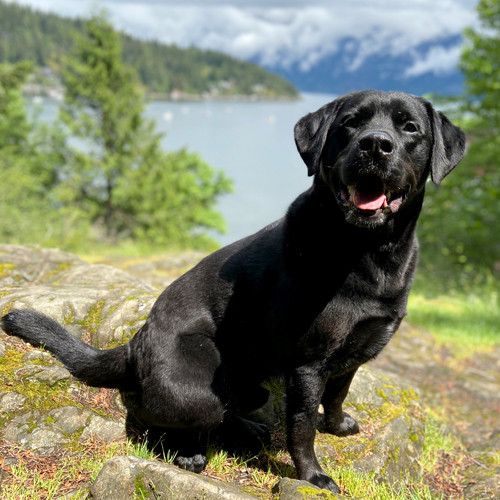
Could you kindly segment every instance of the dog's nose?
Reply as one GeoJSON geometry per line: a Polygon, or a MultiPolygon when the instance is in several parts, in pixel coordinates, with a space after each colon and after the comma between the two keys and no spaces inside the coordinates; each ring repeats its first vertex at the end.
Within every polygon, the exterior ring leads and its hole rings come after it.
{"type": "Polygon", "coordinates": [[[377,154],[383,156],[391,155],[394,148],[394,144],[392,139],[387,133],[380,131],[373,131],[365,134],[360,138],[359,143],[359,147],[361,151],[366,153],[377,154]]]}

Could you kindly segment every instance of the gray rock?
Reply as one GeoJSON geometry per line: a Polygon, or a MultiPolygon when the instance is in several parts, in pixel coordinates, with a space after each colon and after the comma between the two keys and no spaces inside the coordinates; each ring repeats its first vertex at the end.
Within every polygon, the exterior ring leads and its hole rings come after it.
{"type": "Polygon", "coordinates": [[[93,345],[103,348],[113,341],[124,342],[142,326],[158,293],[154,288],[139,281],[124,271],[106,265],[92,265],[61,251],[11,245],[0,245],[0,281],[3,293],[0,299],[0,309],[5,311],[22,308],[34,309],[50,316],[64,325],[73,334],[80,338],[90,333],[90,341],[93,345]],[[17,286],[29,283],[29,287],[17,286]]]}
{"type": "Polygon", "coordinates": [[[27,443],[29,448],[41,454],[51,454],[59,447],[69,442],[69,439],[65,437],[62,432],[46,428],[37,427],[29,434],[29,438],[27,438],[27,443]]]}
{"type": "Polygon", "coordinates": [[[3,437],[8,440],[20,443],[21,444],[25,444],[27,441],[26,435],[29,428],[30,421],[33,419],[33,412],[28,413],[13,418],[8,422],[3,431],[3,437]]]}
{"type": "Polygon", "coordinates": [[[52,453],[57,447],[69,442],[62,432],[55,429],[51,429],[40,420],[41,416],[40,412],[34,411],[14,418],[8,423],[4,429],[3,434],[4,439],[11,441],[17,442],[29,449],[34,450],[41,454],[52,453]]]}
{"type": "Polygon", "coordinates": [[[49,353],[44,351],[38,350],[31,350],[27,352],[22,356],[23,361],[42,361],[48,363],[53,363],[55,362],[55,358],[49,353]]]}
{"type": "Polygon", "coordinates": [[[5,392],[0,394],[0,413],[4,413],[13,412],[22,408],[27,399],[26,397],[21,394],[17,392],[5,392]]]}
{"type": "Polygon", "coordinates": [[[92,437],[94,437],[107,442],[119,439],[125,438],[125,423],[123,420],[118,422],[110,419],[107,419],[97,415],[92,415],[88,424],[81,435],[80,440],[82,443],[92,437]]]}
{"type": "Polygon", "coordinates": [[[337,440],[328,434],[320,434],[315,449],[319,460],[329,459],[332,464],[340,458],[350,463],[356,472],[375,474],[376,480],[396,484],[400,482],[402,476],[418,479],[421,475],[421,468],[419,464],[423,442],[424,426],[421,409],[416,392],[400,378],[395,376],[389,380],[383,373],[368,366],[364,366],[357,373],[352,384],[352,391],[348,396],[345,407],[346,411],[359,421],[363,440],[359,440],[356,436],[348,436],[337,440]],[[363,436],[365,419],[374,420],[368,416],[373,412],[378,415],[381,405],[385,408],[383,416],[384,424],[367,436],[363,436]],[[336,450],[338,441],[340,445],[336,450]]]}
{"type": "Polygon", "coordinates": [[[471,500],[493,500],[499,498],[500,486],[500,467],[497,466],[493,469],[475,470],[476,473],[473,478],[469,479],[464,489],[464,498],[471,500]]]}
{"type": "Polygon", "coordinates": [[[56,428],[65,433],[66,434],[71,434],[79,431],[86,425],[92,413],[73,406],[67,406],[65,407],[55,409],[49,412],[49,416],[53,418],[52,427],[56,428]]]}
{"type": "Polygon", "coordinates": [[[336,456],[336,451],[333,445],[327,444],[315,444],[314,447],[315,453],[318,460],[321,464],[322,459],[332,459],[336,456]]]}
{"type": "Polygon", "coordinates": [[[106,462],[90,489],[91,498],[98,500],[122,500],[136,497],[149,497],[178,500],[187,499],[194,500],[198,499],[209,500],[248,500],[260,497],[250,495],[239,488],[222,482],[181,470],[174,466],[162,462],[126,456],[127,457],[116,457],[106,462]]]}
{"type": "Polygon", "coordinates": [[[337,495],[327,490],[318,488],[310,483],[305,481],[296,480],[288,478],[282,478],[273,489],[273,493],[278,496],[279,500],[310,500],[317,499],[334,500],[346,498],[345,496],[337,495]]]}
{"type": "Polygon", "coordinates": [[[57,365],[51,365],[47,366],[34,364],[28,364],[14,372],[17,378],[21,380],[44,382],[51,386],[60,381],[71,379],[71,373],[64,367],[57,365]]]}
{"type": "Polygon", "coordinates": [[[0,284],[4,291],[6,286],[13,285],[22,285],[28,283],[36,283],[42,281],[54,282],[57,281],[61,273],[75,266],[85,265],[86,263],[74,255],[55,249],[42,248],[35,246],[22,246],[16,245],[0,244],[0,284]]]}
{"type": "Polygon", "coordinates": [[[0,341],[0,358],[3,358],[5,356],[6,352],[6,347],[4,342],[0,341]]]}

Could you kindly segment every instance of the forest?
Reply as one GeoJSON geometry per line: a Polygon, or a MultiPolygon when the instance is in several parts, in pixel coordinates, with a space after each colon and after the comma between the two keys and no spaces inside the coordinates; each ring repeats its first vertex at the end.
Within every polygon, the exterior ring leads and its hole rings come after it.
{"type": "MultiPolygon", "coordinates": [[[[205,51],[192,47],[183,49],[173,45],[167,45],[154,41],[140,41],[124,34],[122,38],[124,63],[136,69],[142,83],[150,93],[168,95],[175,91],[185,94],[194,95],[208,94],[212,97],[223,96],[245,96],[254,95],[261,98],[298,98],[298,92],[294,86],[283,78],[269,72],[253,63],[247,62],[213,51],[205,51]]],[[[42,13],[30,8],[0,1],[0,63],[14,63],[24,60],[33,60],[37,83],[54,84],[52,80],[47,78],[52,72],[59,78],[64,60],[73,49],[75,34],[84,32],[84,19],[66,19],[53,14],[42,13]],[[51,72],[43,71],[42,68],[50,68],[51,72]]]]}

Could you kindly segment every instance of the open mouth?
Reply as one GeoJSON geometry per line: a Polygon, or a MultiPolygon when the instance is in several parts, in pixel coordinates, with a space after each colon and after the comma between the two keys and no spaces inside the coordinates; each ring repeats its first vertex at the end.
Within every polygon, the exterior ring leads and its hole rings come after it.
{"type": "Polygon", "coordinates": [[[340,191],[339,200],[340,204],[350,208],[354,208],[360,213],[366,216],[374,215],[383,212],[388,214],[397,212],[404,200],[406,194],[406,190],[388,190],[381,178],[375,174],[367,174],[360,178],[357,183],[349,186],[342,185],[340,191]]]}

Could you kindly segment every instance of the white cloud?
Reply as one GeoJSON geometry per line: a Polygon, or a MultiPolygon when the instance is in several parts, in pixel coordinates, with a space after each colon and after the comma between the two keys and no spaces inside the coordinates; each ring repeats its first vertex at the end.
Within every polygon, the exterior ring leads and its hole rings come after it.
{"type": "Polygon", "coordinates": [[[476,23],[475,6],[477,0],[408,0],[315,0],[307,3],[300,0],[204,0],[102,0],[96,4],[93,0],[17,0],[17,3],[27,4],[65,16],[88,15],[96,5],[105,7],[117,27],[133,36],[186,46],[193,45],[201,48],[220,50],[243,59],[256,59],[265,64],[287,66],[296,63],[305,71],[326,56],[337,51],[342,40],[351,39],[356,50],[349,54],[349,69],[356,70],[373,54],[386,53],[392,56],[411,53],[417,58],[407,72],[409,77],[427,71],[439,72],[454,67],[458,57],[458,47],[450,51],[439,46],[439,41],[449,36],[460,34],[465,26],[476,23]],[[420,61],[415,48],[424,43],[430,43],[434,45],[420,61]]]}
{"type": "Polygon", "coordinates": [[[458,45],[448,48],[437,46],[430,48],[423,58],[414,62],[414,64],[405,71],[405,77],[412,77],[421,75],[430,72],[437,74],[437,75],[447,73],[451,71],[456,67],[456,63],[459,57],[461,49],[461,45],[458,45]]]}

